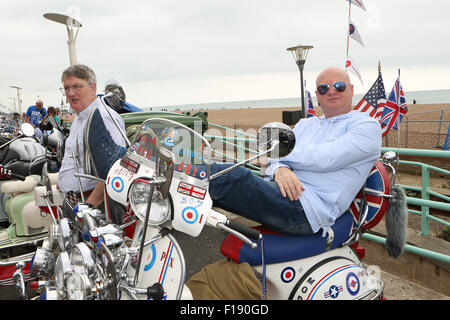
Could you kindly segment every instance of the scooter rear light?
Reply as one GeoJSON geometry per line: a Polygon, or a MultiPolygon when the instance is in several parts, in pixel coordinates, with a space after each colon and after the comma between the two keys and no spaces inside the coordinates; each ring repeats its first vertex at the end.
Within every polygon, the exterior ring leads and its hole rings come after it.
{"type": "Polygon", "coordinates": [[[358,246],[359,243],[357,242],[352,245],[352,246],[355,252],[361,260],[365,257],[365,248],[358,246]]]}

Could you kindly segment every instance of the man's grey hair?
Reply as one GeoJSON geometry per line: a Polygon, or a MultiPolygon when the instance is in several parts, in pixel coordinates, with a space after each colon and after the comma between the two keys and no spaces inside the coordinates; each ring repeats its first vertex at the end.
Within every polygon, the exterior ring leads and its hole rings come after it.
{"type": "Polygon", "coordinates": [[[63,82],[65,78],[73,76],[74,77],[88,81],[88,85],[92,85],[92,84],[96,83],[96,76],[93,70],[87,66],[82,64],[75,64],[67,68],[63,71],[61,81],[63,82]]]}

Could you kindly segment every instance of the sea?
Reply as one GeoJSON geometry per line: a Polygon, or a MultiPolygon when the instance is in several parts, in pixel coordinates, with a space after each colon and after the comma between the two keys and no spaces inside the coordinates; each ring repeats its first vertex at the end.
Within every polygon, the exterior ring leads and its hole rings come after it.
{"type": "MultiPolygon", "coordinates": [[[[235,101],[202,103],[158,106],[143,108],[147,111],[172,111],[195,110],[204,110],[204,111],[216,109],[232,109],[257,108],[296,107],[300,105],[300,97],[293,97],[291,98],[263,99],[264,100],[249,100],[235,101]]],[[[444,89],[442,90],[410,91],[406,91],[404,92],[407,104],[413,104],[414,100],[418,104],[448,104],[450,109],[450,89],[444,89]]],[[[355,94],[353,98],[353,105],[355,105],[363,98],[364,94],[355,94]]],[[[317,101],[315,96],[313,96],[313,105],[317,107],[317,101]]],[[[386,94],[389,95],[388,91],[386,94]]]]}

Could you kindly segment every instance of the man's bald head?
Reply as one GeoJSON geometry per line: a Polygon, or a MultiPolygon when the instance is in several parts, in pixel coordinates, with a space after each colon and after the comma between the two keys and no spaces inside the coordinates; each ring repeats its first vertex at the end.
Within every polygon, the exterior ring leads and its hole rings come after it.
{"type": "Polygon", "coordinates": [[[334,67],[329,67],[319,73],[316,79],[316,88],[323,84],[329,85],[329,90],[321,96],[316,89],[316,96],[326,118],[350,112],[352,108],[353,86],[350,81],[350,78],[346,70],[334,67]],[[335,89],[333,85],[336,82],[345,82],[346,88],[344,91],[340,92],[335,89]]]}

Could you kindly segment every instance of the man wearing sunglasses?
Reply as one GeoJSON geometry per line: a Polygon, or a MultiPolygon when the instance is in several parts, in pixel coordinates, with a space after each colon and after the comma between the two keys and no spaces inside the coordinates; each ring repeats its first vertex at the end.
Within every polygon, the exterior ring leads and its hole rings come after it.
{"type": "MultiPolygon", "coordinates": [[[[278,160],[270,160],[265,172],[265,181],[245,168],[241,167],[212,180],[209,187],[210,194],[216,205],[261,223],[277,232],[295,235],[303,235],[321,232],[325,236],[335,221],[346,211],[366,180],[371,169],[379,157],[381,150],[381,129],[379,123],[367,114],[352,110],[353,86],[346,71],[338,68],[327,68],[319,74],[316,81],[316,96],[324,114],[320,118],[316,117],[301,119],[294,128],[296,139],[296,146],[289,155],[278,160]]],[[[211,175],[225,168],[225,164],[212,164],[211,175]]]]}

